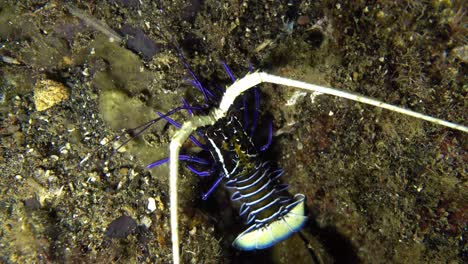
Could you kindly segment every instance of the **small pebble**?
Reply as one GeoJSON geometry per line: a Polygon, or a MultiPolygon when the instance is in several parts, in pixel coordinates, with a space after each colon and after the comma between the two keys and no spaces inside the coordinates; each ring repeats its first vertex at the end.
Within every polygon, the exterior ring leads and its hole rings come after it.
{"type": "Polygon", "coordinates": [[[148,216],[143,216],[141,220],[141,225],[145,226],[148,230],[151,227],[152,221],[148,216]]]}
{"type": "Polygon", "coordinates": [[[106,235],[111,238],[124,238],[134,231],[136,229],[137,225],[136,221],[130,217],[126,215],[124,215],[120,217],[111,222],[108,226],[106,230],[106,235]]]}
{"type": "Polygon", "coordinates": [[[150,212],[154,212],[156,209],[156,202],[154,198],[150,197],[149,199],[148,197],[148,204],[147,208],[150,212]]]}
{"type": "Polygon", "coordinates": [[[69,98],[69,92],[67,88],[62,84],[58,82],[51,80],[39,80],[36,84],[34,91],[34,101],[37,111],[43,111],[48,109],[52,107],[56,104],[66,100],[69,98]]]}
{"type": "Polygon", "coordinates": [[[310,19],[309,16],[303,15],[301,16],[299,16],[297,20],[297,24],[300,25],[305,25],[310,23],[310,19]]]}

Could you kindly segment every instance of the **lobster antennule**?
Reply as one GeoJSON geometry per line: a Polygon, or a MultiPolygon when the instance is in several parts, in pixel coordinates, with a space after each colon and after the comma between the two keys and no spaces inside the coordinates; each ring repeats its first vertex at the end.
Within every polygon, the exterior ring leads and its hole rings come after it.
{"type": "Polygon", "coordinates": [[[285,215],[279,217],[274,221],[264,226],[258,227],[254,225],[243,232],[233,241],[233,246],[240,250],[248,251],[264,249],[270,247],[279,242],[284,240],[302,228],[306,222],[308,218],[305,213],[305,196],[301,194],[297,194],[295,197],[296,201],[285,215]]]}

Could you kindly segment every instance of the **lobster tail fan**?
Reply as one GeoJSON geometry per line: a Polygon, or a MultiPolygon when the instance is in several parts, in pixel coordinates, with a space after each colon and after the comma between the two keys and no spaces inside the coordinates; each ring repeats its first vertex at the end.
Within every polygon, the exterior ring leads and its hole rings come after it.
{"type": "Polygon", "coordinates": [[[290,210],[284,215],[279,217],[265,225],[258,227],[254,225],[246,230],[237,237],[233,243],[233,246],[240,250],[244,250],[246,251],[264,249],[270,247],[279,242],[284,240],[303,227],[308,218],[305,214],[305,198],[303,194],[298,194],[295,196],[296,202],[292,204],[290,210]]]}

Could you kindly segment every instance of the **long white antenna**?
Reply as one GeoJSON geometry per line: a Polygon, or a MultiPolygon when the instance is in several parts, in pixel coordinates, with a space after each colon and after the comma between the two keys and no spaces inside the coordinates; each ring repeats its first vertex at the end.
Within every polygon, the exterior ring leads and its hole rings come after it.
{"type": "Polygon", "coordinates": [[[466,126],[450,122],[413,111],[400,107],[385,103],[375,99],[368,97],[351,93],[341,90],[333,88],[329,88],[315,85],[303,82],[285,78],[277,76],[262,72],[259,72],[260,77],[263,82],[267,82],[276,84],[289,86],[302,89],[309,91],[332,95],[348,99],[382,108],[399,113],[421,119],[440,125],[465,132],[466,134],[468,131],[468,127],[466,126]]]}

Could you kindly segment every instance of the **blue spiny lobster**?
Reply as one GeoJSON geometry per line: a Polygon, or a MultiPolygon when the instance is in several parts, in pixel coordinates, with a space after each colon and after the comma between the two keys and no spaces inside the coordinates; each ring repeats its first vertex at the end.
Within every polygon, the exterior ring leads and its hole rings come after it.
{"type": "MultiPolygon", "coordinates": [[[[190,140],[202,149],[202,152],[210,152],[209,159],[201,156],[179,155],[179,160],[210,167],[207,171],[200,171],[187,163],[186,167],[200,177],[219,175],[210,189],[202,197],[205,201],[220,183],[224,183],[225,188],[230,192],[232,201],[240,205],[239,213],[248,227],[233,242],[234,247],[243,250],[265,249],[285,239],[302,228],[307,219],[305,212],[305,198],[303,194],[290,195],[287,191],[288,185],[281,183],[279,179],[285,171],[276,167],[275,163],[264,159],[262,153],[271,145],[272,127],[270,122],[267,143],[263,146],[259,147],[255,145],[252,139],[256,128],[259,110],[259,95],[255,88],[253,92],[255,105],[252,120],[249,124],[246,99],[246,95],[243,96],[242,106],[238,109],[231,109],[227,117],[218,120],[213,126],[200,129],[197,133],[204,143],[200,142],[194,135],[190,136],[190,140]]],[[[172,110],[165,114],[157,112],[160,117],[144,125],[144,129],[155,122],[162,119],[180,129],[180,124],[168,116],[178,111],[185,110],[191,115],[196,111],[202,111],[207,107],[215,105],[218,99],[214,92],[204,87],[181,55],[182,61],[193,79],[192,83],[203,95],[205,102],[205,106],[191,106],[182,98],[183,105],[172,110]]],[[[170,158],[164,158],[148,165],[148,169],[155,167],[167,162],[170,158]]],[[[225,63],[222,64],[233,82],[235,78],[225,63]]]]}

